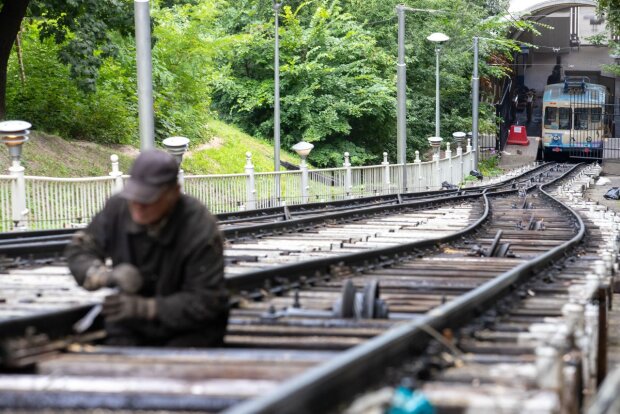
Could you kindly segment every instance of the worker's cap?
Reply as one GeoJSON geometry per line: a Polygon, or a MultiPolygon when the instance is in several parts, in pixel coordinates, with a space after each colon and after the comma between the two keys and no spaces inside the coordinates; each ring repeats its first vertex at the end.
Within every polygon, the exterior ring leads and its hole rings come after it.
{"type": "Polygon", "coordinates": [[[120,194],[123,198],[145,204],[149,204],[155,202],[167,188],[176,183],[179,169],[176,160],[169,154],[165,152],[153,149],[144,151],[138,156],[131,168],[129,178],[120,194]]]}

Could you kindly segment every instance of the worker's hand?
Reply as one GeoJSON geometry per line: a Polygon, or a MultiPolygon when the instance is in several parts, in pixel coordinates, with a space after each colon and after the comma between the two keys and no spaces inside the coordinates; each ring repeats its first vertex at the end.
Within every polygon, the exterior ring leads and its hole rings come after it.
{"type": "Polygon", "coordinates": [[[138,292],[142,286],[143,282],[143,279],[137,267],[127,263],[121,263],[113,268],[111,272],[111,285],[119,288],[120,292],[133,294],[138,292]]]}
{"type": "Polygon", "coordinates": [[[108,287],[112,282],[112,273],[110,269],[106,266],[99,260],[95,260],[89,268],[87,269],[85,278],[82,286],[87,290],[93,291],[99,289],[103,287],[108,287]]]}
{"type": "Polygon", "coordinates": [[[110,269],[97,259],[87,271],[83,286],[86,290],[96,290],[105,287],[118,287],[121,292],[128,293],[137,293],[142,286],[143,280],[139,271],[135,266],[126,263],[122,263],[110,269]]]}
{"type": "Polygon", "coordinates": [[[107,321],[113,322],[117,322],[129,319],[134,319],[151,320],[155,319],[157,312],[155,298],[146,298],[134,295],[121,294],[111,295],[106,297],[103,303],[102,313],[105,317],[107,321]]]}

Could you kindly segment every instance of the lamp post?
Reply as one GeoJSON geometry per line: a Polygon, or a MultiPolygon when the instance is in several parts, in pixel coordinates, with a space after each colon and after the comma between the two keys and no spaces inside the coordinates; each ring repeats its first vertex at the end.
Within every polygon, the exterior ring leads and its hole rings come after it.
{"type": "Polygon", "coordinates": [[[405,12],[415,12],[438,13],[442,11],[429,9],[418,9],[409,7],[403,4],[400,4],[395,7],[398,19],[398,49],[397,72],[397,163],[402,165],[403,186],[406,187],[407,182],[406,171],[406,77],[405,50],[405,12]]]}
{"type": "Polygon", "coordinates": [[[309,154],[314,147],[314,145],[310,143],[302,141],[294,145],[292,148],[301,158],[301,164],[300,164],[302,183],[301,181],[302,191],[302,202],[307,203],[309,198],[308,169],[306,159],[309,154]]]}
{"type": "Polygon", "coordinates": [[[472,129],[473,163],[473,169],[478,170],[478,129],[479,107],[479,81],[478,68],[479,40],[478,36],[473,38],[474,59],[473,66],[472,89],[472,129]]]}
{"type": "Polygon", "coordinates": [[[152,69],[150,17],[150,4],[149,0],[134,0],[135,26],[137,79],[138,89],[139,132],[140,132],[141,151],[154,148],[154,110],[152,84],[152,69]]]}
{"type": "MultiPolygon", "coordinates": [[[[273,0],[273,7],[275,15],[275,35],[274,58],[274,170],[276,173],[280,171],[280,91],[279,56],[279,11],[282,3],[273,0]]],[[[275,191],[276,199],[279,200],[281,196],[280,181],[280,174],[275,174],[275,191]]]]}
{"type": "Polygon", "coordinates": [[[175,136],[164,139],[162,142],[168,153],[172,155],[176,160],[179,166],[178,181],[180,186],[183,187],[184,181],[184,172],[180,167],[182,160],[183,156],[187,150],[190,141],[188,138],[180,136],[175,136]]]}
{"type": "Polygon", "coordinates": [[[11,165],[9,168],[9,174],[15,178],[12,184],[12,216],[16,230],[27,230],[27,224],[25,217],[28,213],[26,202],[24,168],[21,164],[22,145],[29,140],[29,131],[31,124],[27,122],[14,120],[15,121],[8,121],[0,122],[0,139],[8,148],[11,159],[11,165]]]}
{"type": "Polygon", "coordinates": [[[428,36],[427,39],[428,40],[435,43],[436,65],[436,91],[435,114],[435,136],[440,138],[440,83],[439,62],[441,47],[441,45],[450,38],[445,34],[436,32],[428,36]]]}

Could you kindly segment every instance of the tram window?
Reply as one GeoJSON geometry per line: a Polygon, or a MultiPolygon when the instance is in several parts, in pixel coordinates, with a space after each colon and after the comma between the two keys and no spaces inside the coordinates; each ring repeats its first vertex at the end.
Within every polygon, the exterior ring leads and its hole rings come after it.
{"type": "Polygon", "coordinates": [[[553,129],[557,129],[558,127],[558,108],[554,107],[546,107],[545,112],[544,123],[544,127],[546,128],[553,129]]]}
{"type": "Polygon", "coordinates": [[[588,112],[589,112],[588,108],[575,108],[574,111],[574,129],[577,130],[587,130],[588,128],[588,112]]]}
{"type": "Polygon", "coordinates": [[[569,108],[559,108],[559,125],[558,129],[563,130],[567,130],[571,129],[571,109],[569,108]]]}
{"type": "Polygon", "coordinates": [[[600,122],[601,120],[601,115],[602,113],[601,108],[591,108],[591,122],[600,122]]]}

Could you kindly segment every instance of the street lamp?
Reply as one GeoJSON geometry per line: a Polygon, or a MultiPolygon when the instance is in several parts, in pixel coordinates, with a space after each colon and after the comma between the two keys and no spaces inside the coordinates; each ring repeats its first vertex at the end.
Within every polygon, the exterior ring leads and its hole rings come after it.
{"type": "MultiPolygon", "coordinates": [[[[274,172],[280,172],[280,87],[279,64],[279,11],[282,3],[273,0],[273,7],[275,15],[275,31],[274,64],[274,172]]],[[[279,200],[281,196],[280,183],[280,174],[275,174],[275,192],[277,200],[279,200]]]]}
{"type": "Polygon", "coordinates": [[[30,123],[23,121],[4,121],[0,123],[0,139],[8,148],[12,163],[12,166],[20,166],[21,157],[23,144],[29,140],[29,129],[32,127],[30,123]]]}
{"type": "Polygon", "coordinates": [[[188,138],[180,136],[175,136],[164,139],[162,142],[168,153],[172,155],[175,159],[179,165],[178,180],[179,185],[182,187],[184,183],[184,172],[180,167],[182,160],[183,156],[187,150],[190,141],[188,138]]]}
{"type": "Polygon", "coordinates": [[[439,137],[440,136],[437,136],[433,137],[429,137],[428,140],[429,143],[433,149],[434,153],[433,154],[433,160],[435,160],[439,158],[439,151],[443,138],[439,137]]]}
{"type": "Polygon", "coordinates": [[[462,144],[463,143],[466,136],[466,132],[462,132],[458,131],[460,132],[455,132],[452,134],[457,148],[461,148],[462,144]]]}
{"type": "Polygon", "coordinates": [[[9,174],[15,178],[12,185],[12,216],[16,229],[21,230],[27,229],[27,223],[25,218],[28,213],[26,202],[24,168],[21,164],[22,145],[29,140],[29,130],[32,126],[29,122],[15,120],[13,121],[6,121],[0,122],[0,139],[8,148],[12,163],[9,169],[9,174]]]}
{"type": "Polygon", "coordinates": [[[302,141],[294,145],[292,148],[301,158],[301,162],[300,167],[302,175],[302,202],[307,204],[309,196],[308,192],[309,188],[308,183],[308,169],[306,159],[309,154],[314,147],[314,145],[310,143],[302,141]]]}
{"type": "Polygon", "coordinates": [[[403,166],[402,169],[403,184],[406,188],[407,179],[406,174],[406,81],[405,46],[405,12],[441,13],[441,10],[423,9],[418,9],[409,7],[403,4],[400,4],[395,7],[398,19],[398,50],[397,73],[397,162],[403,166]]]}
{"type": "Polygon", "coordinates": [[[436,32],[428,36],[427,39],[428,40],[435,43],[436,63],[436,94],[435,117],[435,136],[440,138],[440,91],[439,58],[441,49],[441,45],[450,38],[445,34],[436,32]]]}
{"type": "Polygon", "coordinates": [[[178,165],[180,166],[184,154],[187,150],[190,141],[188,138],[180,136],[173,136],[175,137],[170,137],[163,140],[162,143],[166,149],[168,153],[172,155],[176,160],[178,165]]]}

